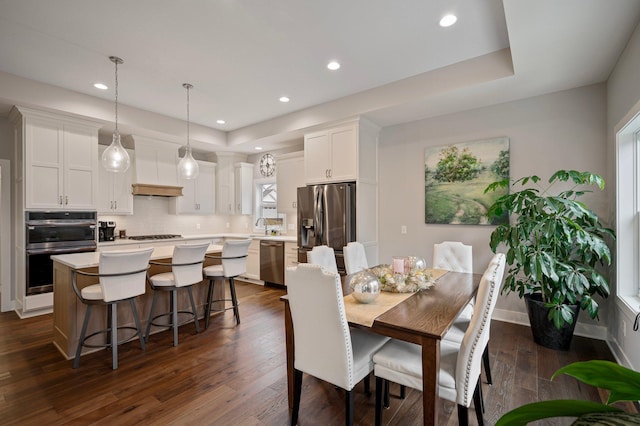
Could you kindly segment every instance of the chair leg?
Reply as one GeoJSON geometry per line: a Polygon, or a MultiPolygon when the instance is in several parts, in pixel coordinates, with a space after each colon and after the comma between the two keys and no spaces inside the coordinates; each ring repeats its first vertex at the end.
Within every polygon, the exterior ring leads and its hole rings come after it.
{"type": "Polygon", "coordinates": [[[346,391],[345,398],[345,426],[353,426],[354,422],[354,390],[349,390],[351,391],[346,391]]]}
{"type": "Polygon", "coordinates": [[[479,389],[480,404],[481,412],[484,414],[485,411],[483,394],[481,381],[481,377],[479,380],[478,391],[479,389]]]}
{"type": "Polygon", "coordinates": [[[478,381],[473,396],[475,409],[477,420],[479,426],[483,426],[483,411],[482,407],[483,403],[481,400],[481,393],[480,388],[481,384],[479,379],[478,381]]]}
{"type": "Polygon", "coordinates": [[[458,410],[459,426],[468,426],[468,408],[462,405],[458,404],[458,410]]]}
{"type": "Polygon", "coordinates": [[[153,290],[153,296],[147,326],[145,336],[145,341],[147,342],[149,341],[150,331],[153,319],[153,315],[156,302],[157,298],[157,292],[153,290]]]}
{"type": "Polygon", "coordinates": [[[302,371],[295,369],[294,372],[294,394],[293,407],[291,421],[291,426],[297,425],[300,404],[302,383],[303,374],[302,371]]]}
{"type": "Polygon", "coordinates": [[[118,351],[117,353],[118,345],[118,337],[117,330],[118,332],[117,323],[117,303],[112,303],[107,307],[111,312],[111,335],[112,357],[112,369],[115,370],[118,368],[118,351]]]}
{"type": "Polygon", "coordinates": [[[384,380],[384,408],[390,408],[390,385],[389,380],[384,380]]]}
{"type": "Polygon", "coordinates": [[[187,289],[193,312],[193,316],[196,329],[196,332],[199,333],[200,331],[198,318],[197,311],[192,291],[192,287],[190,285],[187,289]]]}
{"type": "Polygon", "coordinates": [[[211,279],[209,281],[208,293],[206,305],[205,310],[205,329],[207,329],[209,325],[211,311],[211,307],[213,292],[215,285],[215,280],[211,279]]]}
{"type": "Polygon", "coordinates": [[[488,342],[484,349],[483,356],[483,362],[488,385],[492,385],[492,380],[490,368],[490,360],[489,355],[488,342]]]}
{"type": "Polygon", "coordinates": [[[171,290],[170,295],[171,311],[172,317],[173,339],[173,345],[174,347],[178,346],[178,313],[177,294],[177,290],[171,290]]]}
{"type": "Polygon", "coordinates": [[[134,299],[130,299],[130,303],[133,316],[136,327],[137,333],[140,341],[141,347],[144,352],[145,349],[145,344],[142,332],[142,330],[140,322],[135,305],[134,299]]]}
{"type": "Polygon", "coordinates": [[[375,413],[375,426],[381,426],[382,420],[382,404],[383,390],[384,384],[382,378],[376,376],[376,390],[375,413]]]}
{"type": "Polygon", "coordinates": [[[73,369],[78,368],[81,354],[82,347],[83,345],[90,316],[92,305],[87,305],[86,309],[85,316],[82,327],[80,336],[79,338],[73,365],[73,369]]]}
{"type": "Polygon", "coordinates": [[[365,395],[369,396],[371,395],[370,384],[370,379],[371,373],[370,373],[365,377],[364,382],[365,395]]]}
{"type": "Polygon", "coordinates": [[[401,385],[400,390],[400,397],[401,399],[405,399],[406,397],[406,387],[405,385],[401,385]]]}
{"type": "Polygon", "coordinates": [[[230,277],[229,280],[230,290],[233,306],[234,313],[237,324],[240,324],[240,319],[238,303],[235,286],[235,282],[233,277],[230,277]]]}

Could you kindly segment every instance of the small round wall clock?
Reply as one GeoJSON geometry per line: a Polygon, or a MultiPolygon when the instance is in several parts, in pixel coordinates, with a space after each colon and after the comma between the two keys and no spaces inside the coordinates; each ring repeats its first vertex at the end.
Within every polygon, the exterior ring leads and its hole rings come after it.
{"type": "Polygon", "coordinates": [[[261,174],[266,177],[269,177],[273,175],[275,171],[275,160],[271,153],[266,153],[261,157],[259,166],[261,174]]]}

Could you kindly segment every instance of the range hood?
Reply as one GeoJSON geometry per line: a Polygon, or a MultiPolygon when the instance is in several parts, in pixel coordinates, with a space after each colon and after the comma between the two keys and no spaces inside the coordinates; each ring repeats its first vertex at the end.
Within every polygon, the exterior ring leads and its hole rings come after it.
{"type": "Polygon", "coordinates": [[[127,137],[129,143],[134,145],[134,159],[135,169],[132,187],[132,194],[140,196],[150,196],[175,197],[183,195],[182,191],[183,187],[178,184],[177,166],[178,160],[178,151],[179,145],[173,143],[141,136],[132,135],[127,137]]]}
{"type": "Polygon", "coordinates": [[[174,197],[183,195],[182,191],[183,187],[177,186],[162,185],[150,184],[144,184],[136,183],[132,185],[132,193],[135,197],[136,195],[143,196],[153,196],[174,197]]]}

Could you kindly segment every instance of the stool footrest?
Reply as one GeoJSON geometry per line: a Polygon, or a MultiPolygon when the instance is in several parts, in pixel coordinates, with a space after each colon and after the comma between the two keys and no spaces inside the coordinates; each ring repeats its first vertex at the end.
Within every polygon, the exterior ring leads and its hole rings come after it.
{"type": "MultiPolygon", "coordinates": [[[[105,334],[108,338],[111,332],[111,328],[101,330],[97,331],[88,335],[83,339],[82,344],[83,347],[94,348],[107,348],[112,347],[112,343],[98,344],[92,344],[86,343],[88,339],[101,334],[105,334]]],[[[132,340],[136,337],[138,337],[136,327],[130,326],[119,326],[116,330],[133,330],[134,334],[130,336],[116,342],[117,345],[123,344],[128,342],[132,340]]]]}
{"type": "MultiPolygon", "coordinates": [[[[171,312],[167,312],[153,317],[150,323],[151,325],[159,327],[163,327],[168,329],[173,327],[173,323],[164,324],[160,324],[155,322],[157,319],[165,317],[171,317],[173,313],[171,312]]],[[[182,314],[189,315],[189,318],[177,324],[179,326],[186,324],[192,321],[194,316],[194,313],[190,311],[178,311],[178,314],[182,314]]]]}

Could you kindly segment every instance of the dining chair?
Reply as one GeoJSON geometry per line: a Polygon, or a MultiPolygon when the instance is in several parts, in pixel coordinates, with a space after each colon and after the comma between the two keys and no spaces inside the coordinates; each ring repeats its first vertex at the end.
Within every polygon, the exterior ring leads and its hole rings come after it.
{"type": "Polygon", "coordinates": [[[345,390],[345,425],[352,425],[354,418],[354,387],[373,370],[372,356],[390,338],[350,328],[347,321],[340,278],[337,273],[328,271],[315,264],[300,264],[296,267],[288,267],[286,273],[288,298],[293,326],[294,342],[294,398],[291,425],[297,424],[299,414],[303,373],[311,375],[345,390]]]}
{"type": "Polygon", "coordinates": [[[308,263],[313,264],[319,265],[329,272],[339,273],[338,272],[334,249],[325,245],[320,246],[314,246],[311,251],[307,252],[307,257],[308,263]]]}
{"type": "Polygon", "coordinates": [[[173,346],[178,346],[178,327],[193,319],[197,333],[200,333],[196,308],[191,287],[203,280],[203,266],[204,258],[209,242],[202,244],[175,244],[171,263],[151,261],[150,264],[171,267],[171,272],[160,273],[150,277],[149,281],[151,288],[154,292],[147,326],[145,339],[148,342],[152,325],[173,329],[173,346]],[[170,311],[154,316],[154,311],[157,301],[157,296],[160,291],[170,292],[170,311]],[[191,304],[192,311],[178,311],[177,293],[181,288],[186,288],[191,304]],[[178,323],[178,313],[187,314],[191,317],[182,323],[178,323]],[[154,321],[165,316],[169,316],[169,324],[162,324],[154,321]]]}
{"type": "Polygon", "coordinates": [[[145,293],[147,273],[149,266],[149,261],[153,248],[139,250],[131,250],[100,252],[98,273],[93,273],[72,269],[72,288],[81,302],[87,306],[72,368],[78,368],[81,355],[82,347],[112,347],[112,369],[118,369],[118,345],[133,339],[137,334],[143,351],[145,347],[139,319],[135,305],[134,298],[145,293]],[[93,305],[107,305],[107,317],[106,328],[86,336],[87,329],[93,305]],[[129,301],[136,327],[123,326],[117,327],[117,303],[129,301]],[[79,290],[77,283],[77,275],[95,277],[99,278],[99,283],[87,286],[79,290]],[[102,345],[86,343],[89,339],[99,334],[106,334],[106,343],[102,345]],[[123,329],[137,330],[135,334],[118,342],[118,331],[123,329]]]}
{"type": "MultiPolygon", "coordinates": [[[[477,293],[473,316],[461,342],[441,341],[440,350],[440,370],[438,376],[438,391],[440,397],[458,403],[459,425],[468,425],[468,410],[473,399],[478,424],[483,426],[482,404],[480,392],[480,377],[482,354],[488,341],[491,318],[498,298],[505,266],[505,254],[499,253],[493,257],[481,279],[477,293]]],[[[422,391],[422,351],[419,345],[391,338],[374,356],[374,373],[376,377],[376,396],[375,425],[380,425],[382,421],[382,390],[385,386],[384,381],[392,381],[422,391]]]]}
{"type": "Polygon", "coordinates": [[[346,273],[349,275],[360,271],[369,268],[367,260],[365,249],[363,244],[359,242],[349,242],[343,249],[344,258],[346,273]]]}
{"type": "Polygon", "coordinates": [[[233,309],[236,323],[240,324],[239,306],[236,293],[234,278],[246,272],[247,268],[247,262],[248,250],[252,240],[250,239],[244,239],[240,240],[228,240],[224,242],[221,255],[206,255],[207,258],[216,259],[220,259],[222,264],[208,266],[203,269],[203,275],[209,282],[208,295],[205,310],[205,329],[208,328],[210,317],[212,303],[231,301],[232,306],[223,310],[233,309]],[[216,281],[220,281],[224,282],[227,279],[229,283],[231,299],[221,298],[223,299],[212,300],[216,281]]]}

